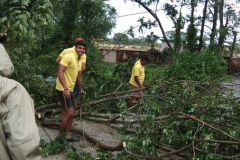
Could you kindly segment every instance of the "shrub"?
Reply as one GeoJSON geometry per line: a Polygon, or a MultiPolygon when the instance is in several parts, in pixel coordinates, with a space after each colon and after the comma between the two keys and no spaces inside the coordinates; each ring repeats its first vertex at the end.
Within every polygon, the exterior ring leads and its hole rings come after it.
{"type": "Polygon", "coordinates": [[[202,52],[198,54],[194,54],[188,51],[184,51],[176,57],[175,62],[170,66],[166,72],[166,78],[169,80],[197,80],[195,81],[205,80],[211,77],[222,75],[226,72],[227,68],[227,64],[225,60],[220,56],[215,53],[208,51],[202,52]]]}

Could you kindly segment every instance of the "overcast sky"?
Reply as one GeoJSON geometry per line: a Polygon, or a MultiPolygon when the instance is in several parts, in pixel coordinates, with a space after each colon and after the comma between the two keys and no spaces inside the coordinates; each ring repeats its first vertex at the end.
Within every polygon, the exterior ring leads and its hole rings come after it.
{"type": "MultiPolygon", "coordinates": [[[[140,7],[135,3],[127,1],[126,3],[122,0],[110,0],[108,3],[112,6],[117,10],[118,16],[116,19],[116,27],[113,31],[112,35],[113,37],[114,33],[123,33],[127,31],[130,27],[131,26],[136,27],[136,29],[134,30],[136,34],[136,37],[142,36],[146,36],[150,32],[148,31],[143,34],[138,32],[136,26],[138,26],[139,25],[137,21],[139,18],[144,16],[145,18],[145,20],[152,19],[150,20],[154,20],[152,17],[144,8],[140,7]]],[[[159,11],[157,12],[163,26],[166,31],[173,30],[172,28],[173,24],[171,20],[165,16],[159,16],[160,15],[165,15],[163,11],[159,11]]],[[[156,32],[154,33],[160,36],[162,35],[160,30],[159,27],[152,29],[152,31],[156,32]]]]}
{"type": "MultiPolygon", "coordinates": [[[[138,4],[133,2],[127,1],[125,4],[124,0],[110,0],[108,3],[112,6],[117,10],[118,16],[116,19],[116,27],[113,31],[111,37],[116,33],[123,33],[127,31],[130,27],[131,26],[136,27],[135,32],[135,37],[144,36],[145,36],[151,32],[147,30],[144,34],[138,32],[136,26],[138,26],[137,20],[141,17],[145,16],[145,20],[149,19],[154,20],[150,14],[143,8],[137,5],[138,4]]],[[[158,18],[159,18],[165,31],[169,31],[174,30],[172,20],[166,16],[164,12],[161,10],[157,12],[158,18]]],[[[159,27],[152,29],[152,31],[157,35],[161,37],[163,35],[162,34],[159,27]]],[[[190,10],[185,8],[186,9],[182,9],[183,16],[189,14],[190,14],[190,10]]],[[[165,1],[169,1],[167,2],[170,3],[170,0],[161,0],[158,6],[162,6],[162,5],[165,1]]],[[[197,10],[201,15],[202,13],[202,8],[198,8],[197,10]]],[[[236,10],[240,9],[240,5],[235,5],[237,6],[234,6],[236,10]]],[[[186,23],[184,28],[183,31],[186,30],[186,29],[188,25],[186,23]]],[[[208,28],[205,27],[205,31],[208,31],[208,28]]],[[[227,0],[232,2],[236,0],[234,0],[227,0]]],[[[153,5],[152,9],[155,9],[154,7],[153,5]]],[[[158,8],[156,9],[161,9],[162,8],[158,8]]]]}

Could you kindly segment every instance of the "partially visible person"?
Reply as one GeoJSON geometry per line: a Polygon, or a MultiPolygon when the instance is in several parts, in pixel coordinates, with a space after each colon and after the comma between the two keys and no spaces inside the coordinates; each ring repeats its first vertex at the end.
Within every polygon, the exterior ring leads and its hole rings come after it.
{"type": "MultiPolygon", "coordinates": [[[[81,77],[79,77],[81,81],[81,78],[86,69],[86,61],[87,57],[85,52],[81,57],[79,63],[81,66],[81,73],[78,75],[81,77]]],[[[75,46],[74,46],[70,48],[68,48],[63,50],[60,55],[56,58],[56,62],[59,66],[59,64],[63,56],[69,53],[74,53],[75,49],[75,46]]],[[[81,92],[76,82],[74,89],[75,99],[75,105],[77,105],[77,96],[78,98],[80,94],[79,93],[81,92]]],[[[84,39],[82,38],[76,38],[75,42],[78,42],[83,41],[84,43],[84,39]]],[[[76,125],[77,123],[76,124],[75,120],[73,120],[72,125],[76,125]]],[[[62,116],[64,116],[63,114],[62,116]]]]}
{"type": "Polygon", "coordinates": [[[7,78],[13,73],[14,69],[13,65],[4,47],[1,43],[6,39],[6,35],[0,35],[0,160],[41,160],[41,153],[39,147],[40,138],[37,125],[35,121],[34,104],[32,99],[24,87],[18,82],[14,80],[7,78]]]}
{"type": "Polygon", "coordinates": [[[83,41],[77,41],[75,44],[74,51],[66,54],[61,58],[58,69],[58,74],[56,84],[56,88],[58,97],[61,103],[61,112],[63,116],[57,137],[59,137],[65,132],[67,133],[67,137],[68,141],[73,142],[77,142],[80,140],[77,138],[75,138],[70,135],[70,128],[73,120],[73,116],[75,112],[74,88],[76,81],[81,93],[85,93],[84,92],[82,88],[81,75],[81,67],[80,62],[81,56],[83,56],[85,52],[87,46],[85,42],[83,41]]]}
{"type": "Polygon", "coordinates": [[[149,63],[150,61],[148,56],[147,55],[143,55],[135,64],[132,69],[132,72],[131,77],[129,82],[130,86],[130,90],[137,90],[135,91],[131,91],[130,93],[130,97],[127,102],[127,106],[129,109],[132,105],[133,101],[140,101],[140,100],[142,96],[142,87],[145,77],[145,65],[149,63]]]}

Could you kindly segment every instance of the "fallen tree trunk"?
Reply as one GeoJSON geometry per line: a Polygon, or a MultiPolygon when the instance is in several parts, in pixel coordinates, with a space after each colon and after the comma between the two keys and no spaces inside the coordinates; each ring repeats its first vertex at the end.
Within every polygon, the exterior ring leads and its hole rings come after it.
{"type": "MultiPolygon", "coordinates": [[[[110,145],[106,143],[101,139],[99,141],[99,139],[95,137],[97,136],[92,136],[90,132],[84,131],[84,129],[78,125],[79,126],[72,126],[71,128],[71,132],[77,133],[83,136],[90,142],[94,144],[98,147],[106,151],[121,151],[123,148],[122,143],[121,141],[117,143],[113,143],[117,145],[110,145]]],[[[54,122],[46,118],[44,121],[43,125],[48,127],[50,126],[54,128],[58,128],[60,127],[60,123],[58,122],[54,122]]]]}

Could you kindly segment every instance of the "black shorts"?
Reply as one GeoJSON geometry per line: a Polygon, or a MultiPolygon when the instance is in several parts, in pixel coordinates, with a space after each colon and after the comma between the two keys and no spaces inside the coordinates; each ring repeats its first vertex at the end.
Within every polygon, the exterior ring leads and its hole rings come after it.
{"type": "Polygon", "coordinates": [[[61,108],[64,109],[68,108],[75,107],[75,96],[74,92],[70,92],[71,96],[70,98],[65,98],[63,95],[63,91],[56,90],[57,94],[61,104],[61,108]]]}

